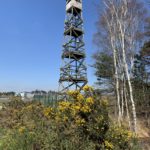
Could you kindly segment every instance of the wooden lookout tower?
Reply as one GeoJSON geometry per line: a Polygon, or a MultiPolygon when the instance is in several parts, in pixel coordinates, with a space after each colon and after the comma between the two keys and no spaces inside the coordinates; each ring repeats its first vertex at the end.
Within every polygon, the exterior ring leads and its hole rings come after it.
{"type": "Polygon", "coordinates": [[[83,36],[84,36],[83,26],[82,9],[82,0],[66,0],[66,17],[65,24],[64,37],[64,41],[62,55],[62,66],[60,69],[60,77],[59,81],[60,87],[60,92],[64,93],[69,90],[82,90],[82,89],[87,83],[87,69],[85,64],[85,60],[86,56],[85,53],[83,36]]]}

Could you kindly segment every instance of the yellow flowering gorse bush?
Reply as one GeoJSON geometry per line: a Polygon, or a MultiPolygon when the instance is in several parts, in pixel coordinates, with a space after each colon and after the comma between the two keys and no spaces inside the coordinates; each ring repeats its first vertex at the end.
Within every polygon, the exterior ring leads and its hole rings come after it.
{"type": "Polygon", "coordinates": [[[40,103],[32,102],[25,103],[18,99],[7,104],[6,108],[0,112],[0,129],[5,130],[0,134],[3,135],[0,141],[0,149],[9,149],[11,146],[11,150],[24,149],[33,149],[57,150],[61,149],[70,150],[80,149],[89,150],[126,150],[131,149],[130,141],[135,137],[132,132],[129,131],[110,124],[107,107],[108,103],[107,98],[99,99],[94,95],[94,89],[87,85],[82,89],[85,90],[81,92],[77,91],[67,91],[68,101],[60,101],[54,106],[45,106],[40,103]]]}
{"type": "Polygon", "coordinates": [[[48,107],[44,109],[43,112],[45,117],[50,117],[48,116],[52,115],[53,111],[53,108],[49,107],[48,107]]]}

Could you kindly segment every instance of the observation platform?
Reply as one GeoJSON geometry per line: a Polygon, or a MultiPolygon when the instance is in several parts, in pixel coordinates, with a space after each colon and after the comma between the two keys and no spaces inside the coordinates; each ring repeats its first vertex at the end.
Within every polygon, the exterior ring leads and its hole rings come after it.
{"type": "Polygon", "coordinates": [[[86,56],[84,52],[78,51],[64,51],[62,55],[62,58],[67,58],[79,60],[85,58],[86,56]]]}
{"type": "Polygon", "coordinates": [[[64,81],[69,82],[79,82],[77,83],[87,82],[87,78],[83,77],[76,77],[78,78],[74,77],[60,77],[60,81],[59,79],[60,82],[66,82],[64,81]]]}
{"type": "Polygon", "coordinates": [[[73,13],[75,15],[80,14],[82,10],[82,2],[81,4],[80,0],[67,0],[66,11],[68,13],[73,13]]]}
{"type": "Polygon", "coordinates": [[[71,26],[69,29],[65,30],[64,35],[72,36],[77,38],[78,37],[84,34],[83,30],[82,29],[71,26]]]}

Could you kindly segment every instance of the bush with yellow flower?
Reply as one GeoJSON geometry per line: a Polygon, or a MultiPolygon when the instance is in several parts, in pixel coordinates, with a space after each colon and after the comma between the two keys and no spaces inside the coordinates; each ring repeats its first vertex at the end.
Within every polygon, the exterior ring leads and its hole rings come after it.
{"type": "Polygon", "coordinates": [[[82,92],[76,91],[68,91],[68,101],[60,101],[54,106],[44,106],[43,104],[35,102],[28,102],[26,103],[18,99],[18,97],[16,101],[12,101],[6,105],[5,109],[0,111],[0,129],[4,129],[0,133],[2,138],[0,140],[0,149],[12,150],[23,149],[27,149],[32,150],[36,149],[53,150],[74,150],[78,149],[85,150],[123,150],[134,149],[133,141],[135,137],[133,133],[126,130],[113,125],[110,120],[108,114],[107,108],[108,104],[107,98],[99,99],[94,93],[94,88],[86,85],[82,92]]]}

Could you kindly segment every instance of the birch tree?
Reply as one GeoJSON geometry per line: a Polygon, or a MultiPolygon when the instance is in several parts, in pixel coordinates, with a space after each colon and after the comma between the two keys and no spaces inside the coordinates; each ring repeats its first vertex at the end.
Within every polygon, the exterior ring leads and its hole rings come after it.
{"type": "Polygon", "coordinates": [[[140,36],[141,25],[144,21],[144,17],[145,11],[142,5],[137,1],[139,0],[103,0],[103,1],[105,8],[101,15],[100,14],[101,17],[97,24],[99,31],[95,36],[96,41],[107,43],[107,46],[103,46],[111,51],[112,51],[114,70],[115,91],[117,100],[118,112],[118,122],[120,126],[123,120],[124,116],[124,109],[126,109],[126,113],[129,123],[130,127],[132,122],[132,128],[136,133],[137,129],[137,123],[136,114],[135,101],[133,95],[133,90],[131,81],[132,77],[132,71],[135,53],[139,47],[140,36]]]}

